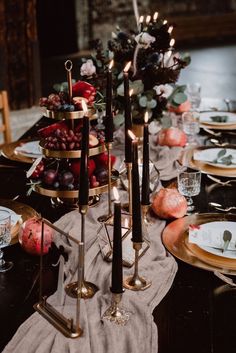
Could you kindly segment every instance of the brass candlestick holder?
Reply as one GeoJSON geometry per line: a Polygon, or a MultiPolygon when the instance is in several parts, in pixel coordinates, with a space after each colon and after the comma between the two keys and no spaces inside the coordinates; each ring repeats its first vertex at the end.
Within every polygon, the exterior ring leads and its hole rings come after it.
{"type": "Polygon", "coordinates": [[[142,220],[143,222],[146,226],[152,224],[152,221],[151,223],[149,216],[148,218],[148,213],[151,205],[150,204],[148,205],[141,205],[142,215],[142,220]]]}
{"type": "Polygon", "coordinates": [[[112,143],[110,142],[109,141],[106,145],[108,156],[108,214],[103,215],[98,218],[99,223],[100,222],[104,222],[109,219],[112,215],[111,200],[111,174],[112,176],[111,169],[112,169],[111,162],[111,155],[112,143]]]}
{"type": "Polygon", "coordinates": [[[120,305],[120,303],[122,299],[122,293],[112,293],[112,298],[111,305],[105,312],[102,317],[102,319],[106,319],[119,325],[126,325],[130,317],[131,313],[123,309],[120,305]]]}
{"type": "MultiPolygon", "coordinates": [[[[81,285],[82,286],[78,287],[78,282],[73,282],[68,284],[65,288],[66,294],[73,298],[78,298],[78,296],[84,299],[88,299],[93,297],[96,292],[98,291],[98,287],[94,284],[91,282],[85,280],[84,271],[85,273],[85,260],[84,262],[85,255],[84,246],[83,246],[79,260],[79,266],[81,269],[81,285]]],[[[81,220],[81,243],[85,244],[85,217],[87,212],[88,206],[86,205],[82,205],[84,206],[80,206],[81,220]]]]}
{"type": "Polygon", "coordinates": [[[138,271],[138,265],[139,251],[140,251],[142,247],[142,243],[133,242],[133,247],[135,251],[135,255],[134,272],[133,276],[131,276],[127,277],[124,281],[124,287],[128,289],[136,291],[143,290],[144,290],[150,287],[152,283],[144,278],[139,276],[138,271]]]}

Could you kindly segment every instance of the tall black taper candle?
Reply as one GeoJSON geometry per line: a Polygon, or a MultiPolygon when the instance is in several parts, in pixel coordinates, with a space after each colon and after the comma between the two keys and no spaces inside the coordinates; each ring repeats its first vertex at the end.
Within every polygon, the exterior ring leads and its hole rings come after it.
{"type": "Polygon", "coordinates": [[[86,116],[87,111],[88,110],[84,109],[85,113],[85,115],[83,118],[82,138],[81,149],[81,162],[80,167],[79,188],[79,203],[80,211],[83,206],[87,206],[88,204],[89,192],[89,188],[88,167],[88,158],[89,136],[89,118],[90,117],[86,116]]]}
{"type": "Polygon", "coordinates": [[[125,67],[123,72],[124,84],[124,100],[125,120],[125,162],[127,163],[131,163],[132,161],[132,142],[128,135],[128,130],[132,129],[131,108],[130,98],[129,85],[129,77],[128,73],[131,63],[130,61],[125,67]]]}
{"type": "Polygon", "coordinates": [[[112,71],[111,69],[113,64],[113,60],[112,60],[109,65],[107,72],[107,77],[106,96],[106,108],[105,127],[105,139],[106,143],[112,142],[113,140],[113,134],[114,126],[113,122],[112,105],[112,71]]]}
{"type": "Polygon", "coordinates": [[[138,243],[142,242],[142,225],[141,214],[140,193],[139,178],[138,157],[138,142],[135,135],[130,131],[129,130],[129,134],[132,140],[132,195],[132,241],[138,243]]]}
{"type": "Polygon", "coordinates": [[[122,256],[121,223],[121,204],[120,204],[118,192],[116,188],[114,188],[114,195],[116,199],[114,203],[114,211],[113,234],[113,246],[112,269],[112,277],[111,292],[114,293],[123,293],[123,275],[122,260],[122,256]]]}
{"type": "Polygon", "coordinates": [[[143,140],[143,159],[142,180],[142,189],[141,204],[144,205],[149,205],[150,203],[150,191],[149,162],[149,142],[148,121],[148,112],[146,112],[145,115],[144,119],[143,140]]]}

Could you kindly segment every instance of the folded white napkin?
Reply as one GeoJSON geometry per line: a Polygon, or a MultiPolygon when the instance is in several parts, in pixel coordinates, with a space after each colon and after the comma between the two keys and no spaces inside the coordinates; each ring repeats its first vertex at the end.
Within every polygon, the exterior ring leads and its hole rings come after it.
{"type": "Polygon", "coordinates": [[[220,255],[225,257],[236,258],[236,222],[224,221],[216,221],[212,222],[196,226],[197,225],[189,225],[189,242],[196,244],[200,247],[214,254],[220,255]],[[225,230],[231,231],[232,236],[227,249],[223,254],[222,251],[224,244],[223,235],[225,230]]]}

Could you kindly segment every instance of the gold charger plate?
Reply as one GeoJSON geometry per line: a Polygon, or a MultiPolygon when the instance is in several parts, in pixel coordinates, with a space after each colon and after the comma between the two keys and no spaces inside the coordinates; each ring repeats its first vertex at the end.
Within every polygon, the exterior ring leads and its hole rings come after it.
{"type": "MultiPolygon", "coordinates": [[[[31,207],[27,205],[16,201],[5,199],[0,199],[0,205],[4,207],[8,208],[15,212],[17,214],[21,215],[22,219],[22,223],[26,221],[28,219],[37,215],[37,212],[31,207]]],[[[18,236],[20,228],[21,223],[17,221],[17,223],[11,230],[11,235],[12,239],[10,244],[14,244],[18,242],[18,236]]]]}
{"type": "MultiPolygon", "coordinates": [[[[230,168],[216,167],[212,165],[205,163],[201,161],[194,160],[193,155],[194,157],[194,152],[209,149],[218,148],[220,147],[214,146],[205,146],[203,147],[198,147],[185,150],[182,154],[179,161],[182,165],[187,166],[191,168],[199,170],[203,173],[208,174],[225,177],[236,178],[236,168],[230,168]]],[[[235,149],[236,147],[236,146],[232,146],[230,145],[226,147],[228,148],[235,149]]]]}
{"type": "Polygon", "coordinates": [[[21,140],[6,144],[3,145],[2,150],[1,152],[4,157],[11,160],[19,162],[28,163],[32,164],[37,157],[33,158],[32,157],[28,157],[19,153],[18,154],[15,150],[17,146],[18,148],[21,144],[32,141],[33,140],[21,140]]]}
{"type": "Polygon", "coordinates": [[[226,274],[236,275],[236,260],[218,256],[208,252],[202,249],[195,244],[188,243],[188,233],[189,225],[192,224],[199,225],[216,221],[232,221],[236,222],[236,214],[231,214],[206,213],[204,214],[196,214],[172,221],[164,230],[162,236],[163,243],[169,252],[179,259],[193,266],[210,271],[219,271],[226,274]]]}
{"type": "Polygon", "coordinates": [[[218,124],[205,123],[201,122],[200,125],[200,127],[204,129],[204,128],[208,128],[214,130],[236,130],[236,125],[235,123],[233,124],[224,125],[218,124]]]}
{"type": "MultiPolygon", "coordinates": [[[[60,150],[54,150],[48,149],[44,147],[45,143],[45,141],[40,141],[39,145],[42,153],[45,156],[51,158],[80,158],[81,156],[81,150],[68,150],[64,151],[60,150]]],[[[105,144],[102,144],[92,148],[89,148],[89,155],[90,157],[105,152],[106,148],[105,144]]]]}

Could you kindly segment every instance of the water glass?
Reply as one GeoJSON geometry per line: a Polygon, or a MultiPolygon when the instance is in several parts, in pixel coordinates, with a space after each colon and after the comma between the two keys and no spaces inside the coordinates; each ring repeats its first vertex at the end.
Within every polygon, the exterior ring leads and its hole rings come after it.
{"type": "Polygon", "coordinates": [[[189,83],[191,84],[187,84],[187,88],[186,91],[188,98],[191,103],[192,109],[198,109],[200,105],[201,101],[201,85],[198,83],[189,83]]]}
{"type": "Polygon", "coordinates": [[[10,262],[6,262],[3,258],[3,253],[2,248],[6,246],[10,243],[11,239],[11,213],[5,210],[0,210],[0,272],[5,272],[11,269],[14,263],[10,262]]]}
{"type": "Polygon", "coordinates": [[[192,196],[196,196],[200,193],[201,181],[201,173],[200,171],[194,172],[190,172],[184,171],[186,172],[180,172],[178,176],[178,189],[181,194],[186,197],[188,206],[187,212],[191,212],[196,208],[193,204],[192,196]]]}
{"type": "Polygon", "coordinates": [[[183,131],[187,134],[188,138],[188,145],[192,145],[197,144],[196,137],[200,130],[200,116],[199,112],[194,111],[190,111],[188,112],[184,112],[182,115],[182,125],[183,131]]]}

